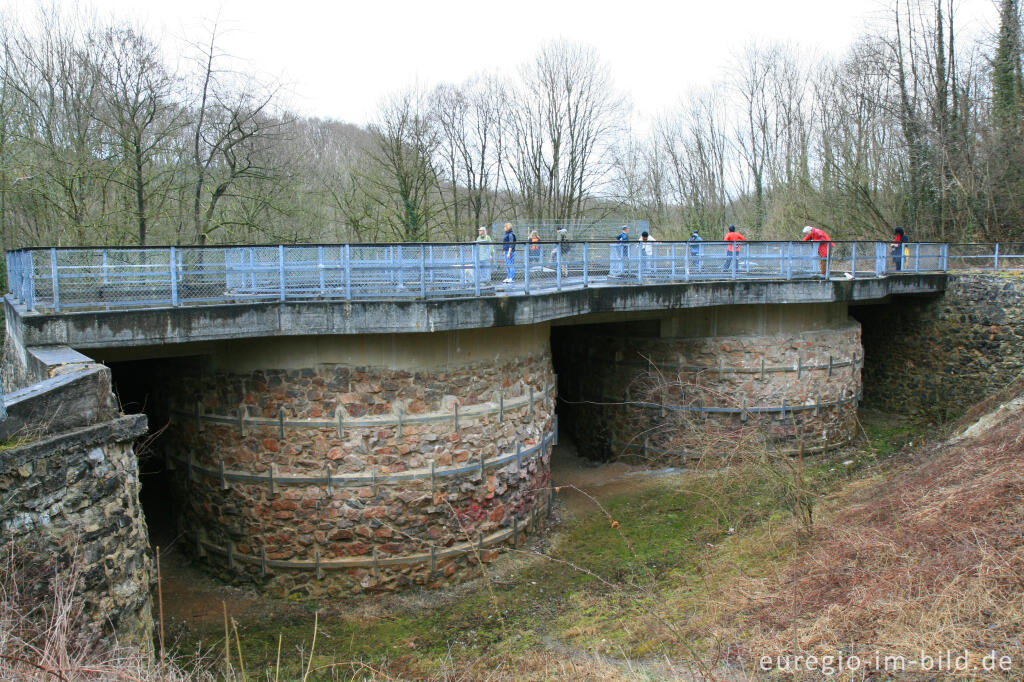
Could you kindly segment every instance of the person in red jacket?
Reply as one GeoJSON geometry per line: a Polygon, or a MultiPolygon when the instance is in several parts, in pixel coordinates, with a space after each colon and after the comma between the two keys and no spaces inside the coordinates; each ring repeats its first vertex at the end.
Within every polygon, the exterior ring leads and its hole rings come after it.
{"type": "Polygon", "coordinates": [[[806,241],[810,240],[819,242],[818,249],[818,254],[820,258],[820,274],[824,276],[826,273],[828,256],[833,243],[829,235],[822,229],[806,225],[803,229],[804,236],[802,241],[806,241]]]}
{"type": "Polygon", "coordinates": [[[745,237],[737,231],[735,225],[730,225],[722,241],[730,242],[728,243],[725,262],[722,271],[727,272],[734,264],[738,264],[738,255],[741,247],[738,242],[745,241],[745,237]]]}

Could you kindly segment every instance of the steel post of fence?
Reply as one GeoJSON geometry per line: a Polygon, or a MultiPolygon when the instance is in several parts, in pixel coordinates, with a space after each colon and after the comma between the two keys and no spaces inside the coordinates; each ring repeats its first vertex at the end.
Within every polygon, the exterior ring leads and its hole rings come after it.
{"type": "Polygon", "coordinates": [[[557,242],[555,248],[556,280],[556,290],[560,292],[562,288],[561,273],[561,246],[563,242],[557,242]]]}
{"type": "Polygon", "coordinates": [[[426,299],[426,254],[424,245],[420,245],[419,250],[419,271],[420,299],[426,299]]]}
{"type": "Polygon", "coordinates": [[[474,296],[480,296],[481,279],[480,256],[480,248],[479,243],[474,243],[473,248],[473,266],[474,288],[474,296]]]}
{"type": "Polygon", "coordinates": [[[173,307],[179,307],[179,300],[177,274],[177,252],[175,246],[171,246],[169,254],[169,269],[171,296],[171,302],[173,307]]]}
{"type": "Polygon", "coordinates": [[[529,248],[525,247],[519,251],[521,251],[523,255],[524,271],[524,291],[528,296],[530,293],[530,269],[529,248]]]}
{"type": "Polygon", "coordinates": [[[285,281],[285,270],[284,249],[284,245],[278,245],[278,263],[279,285],[279,300],[283,302],[286,298],[285,281]]]}
{"type": "Polygon", "coordinates": [[[344,262],[345,294],[346,300],[351,300],[352,296],[351,287],[351,260],[350,245],[345,243],[343,252],[344,256],[344,262]]]}
{"type": "Polygon", "coordinates": [[[999,265],[999,243],[997,242],[994,246],[994,264],[993,269],[998,271],[999,265]]]}
{"type": "Polygon", "coordinates": [[[785,242],[784,264],[784,268],[786,280],[792,280],[792,242],[785,242]]]}
{"type": "Polygon", "coordinates": [[[944,242],[940,248],[940,269],[944,272],[948,271],[948,256],[949,244],[944,242]]]}
{"type": "Polygon", "coordinates": [[[23,264],[24,270],[24,275],[26,283],[25,289],[27,297],[25,305],[30,310],[35,310],[34,273],[34,253],[29,251],[26,255],[27,263],[23,264]]]}
{"type": "Polygon", "coordinates": [[[875,242],[875,273],[878,278],[885,272],[886,262],[886,251],[885,253],[886,245],[880,242],[875,242]]]}
{"type": "Polygon", "coordinates": [[[857,242],[852,242],[851,259],[851,275],[855,277],[856,275],[857,246],[857,242]]]}
{"type": "Polygon", "coordinates": [[[588,285],[589,264],[588,260],[589,242],[583,242],[583,286],[586,288],[588,285]]]}
{"type": "Polygon", "coordinates": [[[103,274],[103,285],[109,285],[108,262],[108,253],[106,249],[103,249],[101,253],[102,268],[103,274]]]}
{"type": "Polygon", "coordinates": [[[824,275],[825,279],[829,279],[831,272],[831,267],[832,245],[830,242],[826,247],[825,270],[824,275]]]}
{"type": "Polygon", "coordinates": [[[914,271],[919,273],[920,267],[920,243],[915,243],[914,246],[915,247],[914,254],[914,271]]]}
{"type": "Polygon", "coordinates": [[[323,246],[318,246],[318,259],[319,287],[320,295],[324,296],[326,292],[325,289],[325,269],[324,250],[323,246]]]}
{"type": "Polygon", "coordinates": [[[59,271],[57,261],[56,248],[50,248],[50,257],[52,284],[52,293],[54,310],[58,312],[60,311],[59,288],[59,271]]]}

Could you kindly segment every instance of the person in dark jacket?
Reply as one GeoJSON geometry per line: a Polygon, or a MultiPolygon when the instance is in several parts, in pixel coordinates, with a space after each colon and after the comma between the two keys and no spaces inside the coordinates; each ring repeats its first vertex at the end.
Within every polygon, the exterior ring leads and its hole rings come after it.
{"type": "Polygon", "coordinates": [[[506,269],[506,278],[503,283],[513,283],[515,276],[515,265],[514,261],[516,245],[516,236],[513,230],[513,226],[510,222],[506,222],[504,226],[503,247],[506,269]]]}

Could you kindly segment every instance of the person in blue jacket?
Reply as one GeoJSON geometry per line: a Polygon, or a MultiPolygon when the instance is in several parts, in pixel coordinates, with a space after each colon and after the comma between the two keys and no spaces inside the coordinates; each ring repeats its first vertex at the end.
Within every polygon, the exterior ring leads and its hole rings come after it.
{"type": "Polygon", "coordinates": [[[609,274],[610,277],[616,277],[623,276],[628,268],[629,230],[628,225],[623,225],[619,234],[616,238],[618,245],[610,247],[611,251],[611,266],[609,274]]]}
{"type": "Polygon", "coordinates": [[[510,222],[505,222],[504,227],[503,248],[506,270],[506,278],[503,283],[513,283],[515,276],[515,263],[514,263],[516,244],[517,239],[510,222]]]}
{"type": "Polygon", "coordinates": [[[697,243],[703,241],[697,230],[694,230],[689,238],[690,246],[689,245],[690,254],[691,268],[698,271],[700,270],[701,264],[700,253],[701,255],[701,246],[697,243]]]}

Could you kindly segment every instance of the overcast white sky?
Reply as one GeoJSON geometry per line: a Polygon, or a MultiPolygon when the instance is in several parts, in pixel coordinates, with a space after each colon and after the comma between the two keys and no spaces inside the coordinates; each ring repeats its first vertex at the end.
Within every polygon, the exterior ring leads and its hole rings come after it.
{"type": "MultiPolygon", "coordinates": [[[[617,87],[631,97],[638,124],[675,105],[690,88],[705,86],[723,77],[732,58],[744,44],[754,40],[790,42],[823,54],[842,54],[851,41],[884,16],[892,0],[600,0],[520,0],[513,2],[450,0],[339,0],[332,2],[294,0],[80,0],[103,18],[110,16],[137,20],[173,52],[183,39],[202,39],[219,14],[223,50],[245,60],[255,71],[281,79],[288,87],[293,111],[363,124],[370,120],[383,96],[417,82],[427,87],[442,81],[457,82],[483,70],[509,72],[532,57],[540,45],[555,38],[593,45],[610,68],[617,87]]],[[[995,23],[995,0],[957,0],[960,26],[974,34],[991,30],[995,23]]],[[[0,0],[0,6],[19,15],[31,10],[33,3],[20,0],[0,0]]]]}

